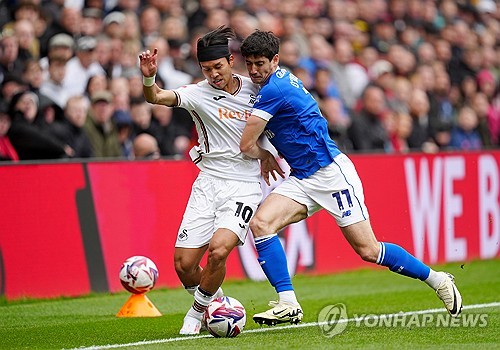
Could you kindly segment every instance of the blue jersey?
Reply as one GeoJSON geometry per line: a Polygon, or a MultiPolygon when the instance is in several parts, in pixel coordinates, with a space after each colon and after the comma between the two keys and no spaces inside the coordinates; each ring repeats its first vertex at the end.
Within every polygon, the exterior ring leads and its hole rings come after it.
{"type": "Polygon", "coordinates": [[[327,123],[325,119],[321,114],[317,103],[298,78],[284,69],[279,69],[272,74],[260,91],[252,110],[252,114],[268,121],[265,132],[270,141],[291,167],[291,175],[300,179],[307,178],[321,168],[330,164],[335,156],[341,153],[333,140],[329,137],[327,123]]]}

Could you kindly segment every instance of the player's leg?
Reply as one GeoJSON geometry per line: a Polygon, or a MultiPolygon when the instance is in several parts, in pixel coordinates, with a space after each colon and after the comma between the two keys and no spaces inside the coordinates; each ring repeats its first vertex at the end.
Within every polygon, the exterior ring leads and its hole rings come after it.
{"type": "MultiPolygon", "coordinates": [[[[175,246],[174,259],[174,265],[179,278],[186,289],[193,296],[200,282],[203,269],[200,265],[201,260],[208,247],[209,243],[214,231],[214,212],[212,199],[214,195],[212,191],[211,178],[200,174],[193,184],[192,189],[178,233],[175,246]]],[[[180,333],[185,334],[199,334],[199,325],[189,326],[183,326],[180,333]]]]}
{"type": "Polygon", "coordinates": [[[304,219],[307,217],[307,207],[299,203],[292,199],[280,194],[271,193],[260,206],[250,224],[251,230],[254,236],[255,245],[257,250],[259,263],[269,281],[279,295],[279,302],[270,304],[273,308],[264,312],[256,314],[253,318],[255,322],[262,324],[267,324],[271,325],[288,322],[297,323],[301,321],[303,315],[301,307],[296,298],[288,268],[287,259],[282,245],[276,233],[286,226],[304,219]]]}
{"type": "Polygon", "coordinates": [[[244,243],[249,227],[248,223],[256,210],[262,196],[260,183],[249,183],[231,180],[211,179],[210,186],[213,190],[212,201],[212,225],[215,229],[215,233],[210,233],[207,264],[200,275],[200,282],[194,293],[194,303],[186,315],[180,334],[198,334],[201,327],[201,320],[204,309],[215,297],[222,295],[221,285],[224,279],[226,271],[226,261],[229,254],[237,245],[244,243]]]}
{"type": "Polygon", "coordinates": [[[462,307],[462,299],[460,294],[454,283],[454,279],[452,275],[444,272],[436,272],[409,253],[405,249],[398,245],[392,243],[382,242],[377,242],[368,219],[367,220],[340,228],[347,240],[356,252],[361,256],[363,260],[388,267],[390,270],[399,274],[424,281],[435,290],[438,296],[443,302],[450,315],[455,317],[460,314],[462,307]]]}
{"type": "Polygon", "coordinates": [[[363,186],[352,162],[344,155],[337,156],[329,169],[332,175],[332,182],[338,183],[338,187],[344,188],[328,196],[322,197],[318,202],[334,216],[348,242],[363,260],[385,266],[392,271],[402,275],[422,280],[434,289],[450,314],[455,317],[459,315],[462,307],[462,298],[454,283],[453,275],[442,272],[436,272],[398,245],[392,243],[378,242],[372,229],[364,201],[363,186]]]}
{"type": "Polygon", "coordinates": [[[176,247],[174,253],[174,266],[179,279],[185,288],[187,292],[193,295],[200,282],[203,269],[200,265],[201,260],[208,247],[208,243],[202,247],[198,248],[190,248],[176,247]]]}
{"type": "Polygon", "coordinates": [[[230,229],[221,228],[216,231],[209,244],[208,251],[207,263],[202,274],[199,288],[208,293],[214,295],[222,284],[226,273],[226,261],[231,251],[240,244],[239,238],[230,229]]]}
{"type": "Polygon", "coordinates": [[[197,286],[201,278],[202,268],[200,265],[201,260],[204,254],[208,247],[208,245],[198,248],[190,248],[176,247],[174,253],[174,264],[176,272],[181,282],[186,288],[190,286],[197,286]]]}
{"type": "MultiPolygon", "coordinates": [[[[199,248],[182,248],[176,247],[174,254],[174,263],[177,274],[180,280],[188,293],[192,295],[196,299],[199,293],[198,288],[205,270],[200,265],[201,260],[207,249],[210,251],[210,245],[207,244],[199,248]]],[[[201,316],[194,312],[192,305],[184,320],[183,325],[180,330],[180,334],[190,335],[199,334],[201,327],[201,316]]],[[[214,292],[210,293],[210,297],[212,298],[223,296],[223,292],[219,285],[223,284],[221,280],[214,292]]],[[[211,260],[209,259],[206,268],[209,267],[211,260]]]]}
{"type": "Polygon", "coordinates": [[[194,293],[194,302],[184,319],[184,324],[179,334],[198,334],[201,328],[201,320],[204,312],[209,303],[213,300],[223,281],[226,273],[226,261],[230,253],[240,242],[239,238],[230,230],[222,228],[217,230],[212,238],[208,247],[208,254],[207,263],[201,274],[201,279],[198,287],[194,293]]]}
{"type": "Polygon", "coordinates": [[[429,275],[430,268],[424,264],[400,247],[394,244],[386,243],[379,243],[376,238],[371,227],[369,219],[341,228],[342,233],[356,253],[365,261],[373,263],[378,263],[389,268],[392,271],[410,277],[425,280],[429,275]],[[383,255],[382,247],[384,245],[388,247],[383,255]]]}

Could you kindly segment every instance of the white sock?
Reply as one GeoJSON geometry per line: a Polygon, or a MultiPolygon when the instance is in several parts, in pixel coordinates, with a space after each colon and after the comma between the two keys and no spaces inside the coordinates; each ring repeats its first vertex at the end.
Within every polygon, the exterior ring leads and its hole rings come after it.
{"type": "Polygon", "coordinates": [[[429,286],[435,290],[436,290],[441,282],[446,278],[445,274],[439,272],[433,271],[435,270],[430,269],[430,273],[428,277],[424,282],[428,284],[429,286]]]}
{"type": "Polygon", "coordinates": [[[190,317],[199,320],[201,320],[203,315],[203,312],[196,311],[193,307],[192,305],[186,315],[186,317],[190,317]]]}
{"type": "Polygon", "coordinates": [[[208,295],[200,291],[197,287],[194,293],[194,301],[190,309],[186,315],[187,316],[195,318],[199,320],[201,320],[204,312],[209,303],[213,300],[213,295],[208,295]]]}
{"type": "Polygon", "coordinates": [[[291,304],[298,304],[298,302],[294,291],[293,290],[289,290],[287,291],[283,291],[278,293],[280,302],[285,302],[291,304]]]}
{"type": "Polygon", "coordinates": [[[254,242],[257,244],[272,238],[278,234],[274,233],[272,234],[270,234],[254,238],[254,242]]]}
{"type": "Polygon", "coordinates": [[[214,295],[214,299],[216,298],[223,297],[224,295],[224,293],[221,287],[220,286],[214,295]]]}

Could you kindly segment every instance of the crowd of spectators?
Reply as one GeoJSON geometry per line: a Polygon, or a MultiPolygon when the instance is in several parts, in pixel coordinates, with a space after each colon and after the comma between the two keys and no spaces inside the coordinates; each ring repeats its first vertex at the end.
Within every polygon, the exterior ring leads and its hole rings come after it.
{"type": "Polygon", "coordinates": [[[230,47],[235,57],[235,71],[246,76],[245,65],[239,53],[239,41],[257,29],[272,31],[281,38],[280,66],[293,72],[316,98],[329,127],[331,136],[345,152],[376,152],[397,153],[414,151],[434,153],[445,150],[474,150],[500,147],[500,5],[492,0],[168,0],[3,0],[0,5],[0,159],[12,161],[65,158],[120,157],[131,159],[165,156],[182,158],[197,138],[193,122],[186,110],[147,104],[142,95],[142,78],[138,65],[138,53],[145,49],[158,48],[159,63],[157,81],[160,86],[171,89],[203,79],[196,58],[196,39],[221,25],[230,25],[240,39],[231,42],[230,47]]]}

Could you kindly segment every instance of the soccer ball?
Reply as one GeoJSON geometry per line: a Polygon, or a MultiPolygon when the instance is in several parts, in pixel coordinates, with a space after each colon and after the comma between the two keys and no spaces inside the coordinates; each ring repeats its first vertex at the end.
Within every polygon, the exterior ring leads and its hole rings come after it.
{"type": "Polygon", "coordinates": [[[215,337],[235,337],[242,332],[246,322],[246,312],[244,306],[237,300],[231,297],[224,296],[215,299],[209,304],[203,315],[202,321],[209,333],[215,337]]]}
{"type": "Polygon", "coordinates": [[[119,275],[122,286],[128,291],[135,294],[140,294],[145,293],[153,289],[159,275],[158,270],[153,261],[146,257],[142,256],[134,256],[129,258],[122,264],[119,275]]]}

